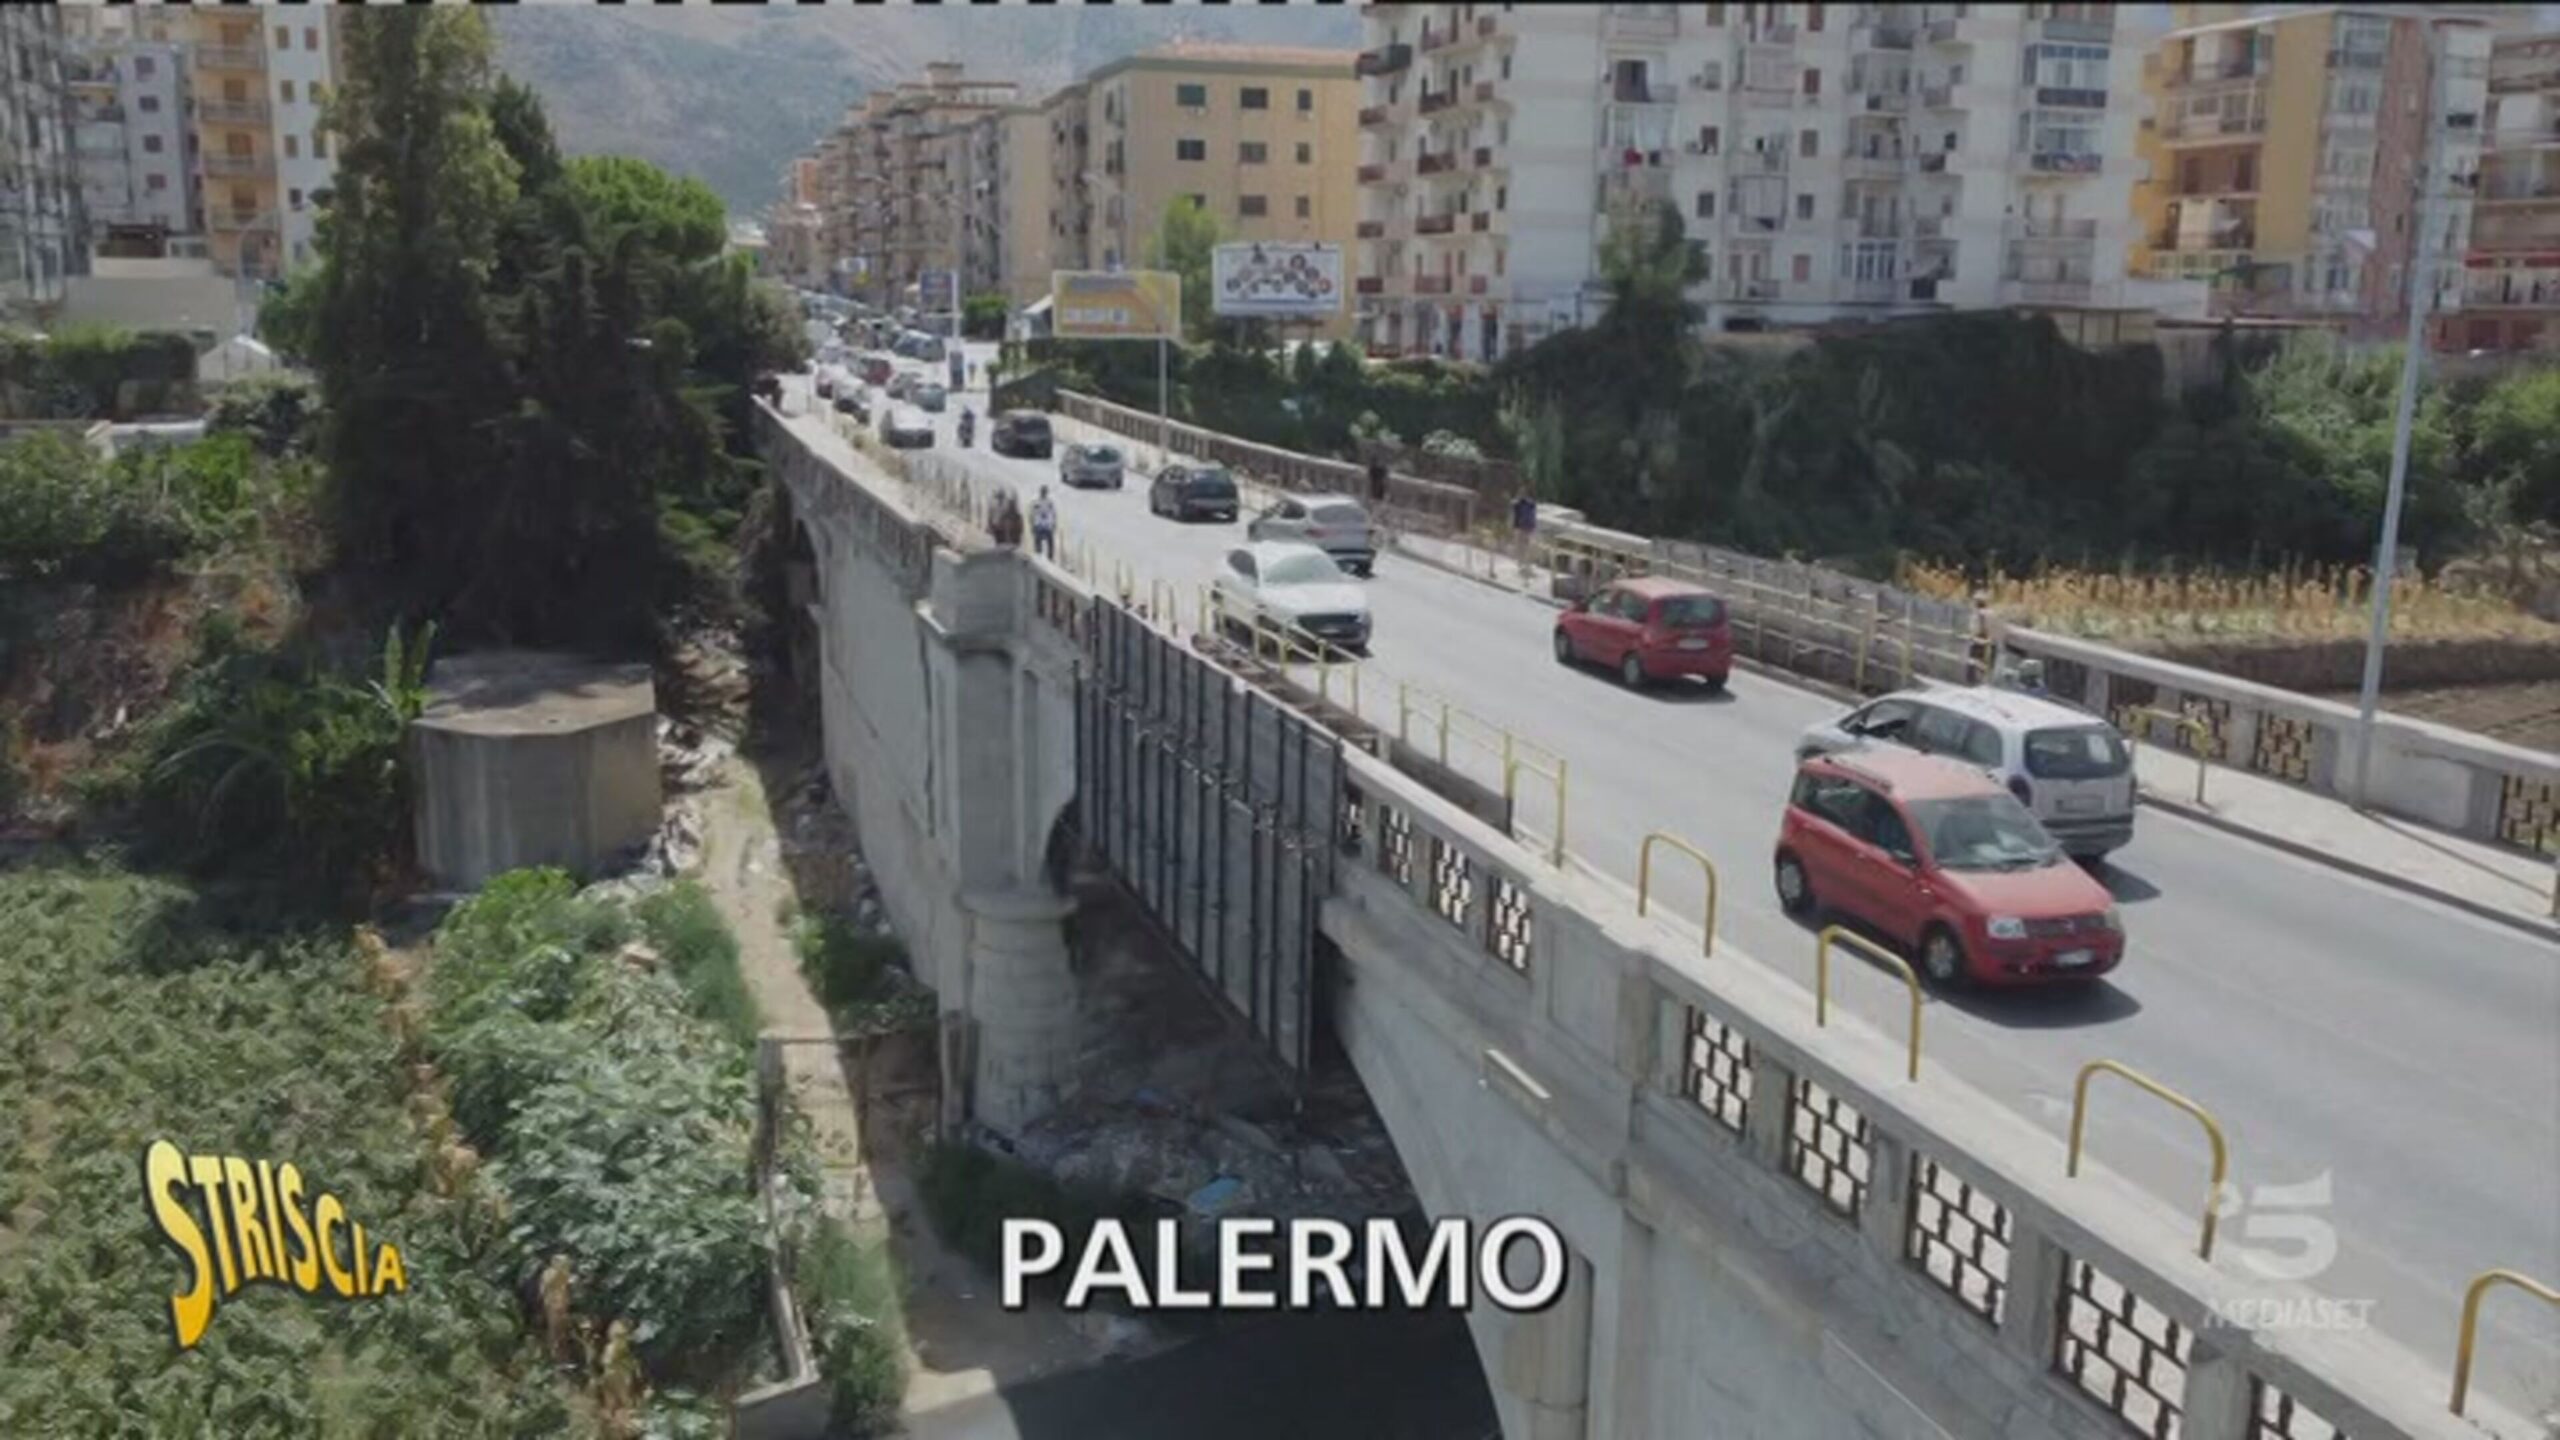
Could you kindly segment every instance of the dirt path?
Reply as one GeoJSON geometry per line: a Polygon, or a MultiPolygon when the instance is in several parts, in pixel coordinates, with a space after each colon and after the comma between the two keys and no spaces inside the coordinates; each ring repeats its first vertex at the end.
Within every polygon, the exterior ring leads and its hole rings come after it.
{"type": "Polygon", "coordinates": [[[909,1355],[908,1413],[922,1413],[1022,1381],[1084,1366],[1141,1347],[1144,1335],[1104,1317],[1076,1317],[1047,1306],[1010,1314],[998,1306],[994,1277],[940,1246],[916,1203],[909,1171],[920,1141],[930,1136],[931,1104],[874,1103],[872,1133],[884,1142],[867,1154],[862,1114],[833,1044],[829,1017],[801,972],[786,920],[799,906],[761,780],[753,764],[732,756],[700,799],[703,847],[699,878],[738,938],[742,976],[770,1033],[792,1041],[784,1046],[785,1079],[793,1101],[809,1119],[817,1146],[825,1207],[865,1238],[889,1234],[902,1272],[909,1355]]]}

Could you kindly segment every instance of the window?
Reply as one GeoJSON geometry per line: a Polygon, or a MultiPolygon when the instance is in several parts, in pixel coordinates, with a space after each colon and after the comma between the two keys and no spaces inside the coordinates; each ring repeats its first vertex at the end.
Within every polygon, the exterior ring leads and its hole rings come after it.
{"type": "Polygon", "coordinates": [[[1238,199],[1239,215],[1246,218],[1257,218],[1267,215],[1267,197],[1260,195],[1242,195],[1238,199]]]}
{"type": "Polygon", "coordinates": [[[1296,92],[1296,108],[1301,114],[1312,113],[1314,106],[1314,95],[1312,90],[1308,88],[1299,88],[1296,92]]]}
{"type": "Polygon", "coordinates": [[[1188,83],[1176,85],[1176,101],[1178,105],[1187,108],[1206,108],[1208,101],[1207,88],[1205,84],[1188,83]]]}
{"type": "Polygon", "coordinates": [[[1312,146],[1310,142],[1300,141],[1295,144],[1295,162],[1303,165],[1312,163],[1312,146]]]}
{"type": "Polygon", "coordinates": [[[1860,835],[1864,831],[1867,806],[1874,794],[1856,781],[1834,776],[1801,774],[1797,779],[1791,799],[1796,807],[1853,835],[1860,835]]]}
{"type": "Polygon", "coordinates": [[[1311,218],[1312,211],[1311,202],[1311,197],[1306,195],[1297,195],[1294,201],[1294,213],[1296,218],[1303,219],[1311,218]]]}
{"type": "Polygon", "coordinates": [[[1800,131],[1799,140],[1799,155],[1805,158],[1813,158],[1819,154],[1819,133],[1811,128],[1800,131]]]}
{"type": "Polygon", "coordinates": [[[1193,193],[1183,197],[1188,204],[1197,209],[1206,210],[1209,202],[1207,195],[1200,193],[1193,193]]]}
{"type": "Polygon", "coordinates": [[[1176,145],[1177,161],[1195,162],[1206,161],[1206,140],[1195,138],[1178,138],[1176,145]]]}
{"type": "Polygon", "coordinates": [[[315,131],[311,135],[312,156],[316,159],[328,159],[327,141],[325,131],[315,131]]]}
{"type": "Polygon", "coordinates": [[[1954,712],[1933,707],[1922,707],[1909,743],[1922,750],[1943,755],[1959,755],[1965,752],[1968,731],[1972,722],[1954,712]]]}
{"type": "Polygon", "coordinates": [[[296,101],[296,86],[294,81],[290,79],[284,79],[279,82],[280,97],[283,103],[290,104],[296,101]]]}
{"type": "Polygon", "coordinates": [[[1806,29],[1810,32],[1820,32],[1824,29],[1825,5],[1817,2],[1806,4],[1806,29]]]}
{"type": "Polygon", "coordinates": [[[2078,44],[2066,45],[2044,44],[2028,47],[2025,59],[2028,79],[2032,85],[2041,88],[2102,92],[2107,88],[2110,51],[2108,46],[2078,44]]]}
{"type": "Polygon", "coordinates": [[[1791,257],[1791,279],[1797,283],[1807,283],[1811,277],[1811,256],[1804,254],[1797,254],[1791,257]]]}
{"type": "Polygon", "coordinates": [[[1801,85],[1802,93],[1808,97],[1818,97],[1821,93],[1821,73],[1818,68],[1808,67],[1803,71],[1801,85]]]}
{"type": "Polygon", "coordinates": [[[303,33],[305,50],[316,52],[319,47],[319,39],[316,27],[306,27],[303,33]]]}
{"type": "Polygon", "coordinates": [[[142,149],[147,153],[157,154],[163,151],[163,136],[156,134],[148,134],[143,137],[142,149]]]}
{"type": "Polygon", "coordinates": [[[280,51],[291,49],[291,31],[289,26],[277,26],[274,30],[274,48],[280,51]]]}
{"type": "Polygon", "coordinates": [[[159,97],[152,95],[139,96],[138,106],[141,111],[147,113],[157,113],[160,109],[159,97]]]}
{"type": "Polygon", "coordinates": [[[1260,165],[1267,161],[1268,148],[1266,142],[1246,141],[1239,144],[1239,163],[1247,165],[1260,165]]]}
{"type": "Polygon", "coordinates": [[[1721,27],[1725,22],[1726,5],[1718,0],[1715,3],[1709,3],[1706,7],[1706,24],[1711,27],[1721,27]]]}
{"type": "Polygon", "coordinates": [[[316,104],[324,102],[327,97],[327,86],[325,82],[314,80],[309,83],[309,93],[311,101],[316,104]]]}
{"type": "Polygon", "coordinates": [[[291,209],[298,211],[304,207],[304,192],[298,188],[290,188],[288,192],[288,204],[291,209]]]}
{"type": "Polygon", "coordinates": [[[145,189],[151,192],[164,192],[167,188],[167,176],[161,173],[153,172],[146,176],[145,189]]]}
{"type": "Polygon", "coordinates": [[[283,137],[285,159],[300,159],[299,136],[286,133],[283,137]]]}
{"type": "Polygon", "coordinates": [[[156,61],[154,57],[146,56],[137,56],[135,60],[135,73],[138,78],[150,78],[156,73],[156,61]]]}
{"type": "Polygon", "coordinates": [[[1266,87],[1244,87],[1240,94],[1240,108],[1248,110],[1265,110],[1269,108],[1269,93],[1266,87]]]}
{"type": "Polygon", "coordinates": [[[1696,194],[1694,211],[1695,219],[1713,219],[1716,212],[1716,194],[1711,191],[1701,191],[1696,194]]]}
{"type": "Polygon", "coordinates": [[[1698,138],[1698,149],[1701,154],[1711,156],[1717,155],[1720,151],[1720,127],[1710,125],[1701,127],[1698,138]]]}
{"type": "Polygon", "coordinates": [[[1815,197],[1809,193],[1799,193],[1795,198],[1795,215],[1798,220],[1808,221],[1814,218],[1815,197]]]}

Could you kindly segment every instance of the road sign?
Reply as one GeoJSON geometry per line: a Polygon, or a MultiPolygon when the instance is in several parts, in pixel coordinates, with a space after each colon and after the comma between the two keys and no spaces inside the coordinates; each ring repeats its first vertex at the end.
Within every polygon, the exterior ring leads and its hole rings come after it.
{"type": "Polygon", "coordinates": [[[1343,299],[1341,248],[1335,245],[1293,242],[1244,242],[1217,246],[1212,254],[1213,312],[1224,317],[1327,318],[1339,313],[1343,299]]]}
{"type": "Polygon", "coordinates": [[[920,273],[918,277],[919,309],[927,313],[943,313],[956,310],[956,277],[952,271],[928,270],[920,273]]]}
{"type": "Polygon", "coordinates": [[[1058,271],[1053,273],[1052,328],[1056,337],[1092,339],[1180,339],[1181,293],[1180,276],[1168,271],[1058,271]]]}

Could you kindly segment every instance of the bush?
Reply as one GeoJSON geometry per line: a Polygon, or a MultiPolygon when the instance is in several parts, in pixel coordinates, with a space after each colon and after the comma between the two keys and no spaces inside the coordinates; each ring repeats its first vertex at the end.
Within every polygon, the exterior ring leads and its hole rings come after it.
{"type": "MultiPolygon", "coordinates": [[[[946,1245],[992,1273],[1001,1262],[1001,1224],[1006,1218],[1049,1220],[1061,1229],[1070,1256],[1079,1252],[1097,1219],[1112,1218],[1133,1224],[1148,1217],[1149,1205],[1139,1198],[1116,1196],[1093,1186],[1065,1184],[1024,1164],[966,1145],[935,1143],[925,1151],[917,1182],[917,1193],[937,1236],[946,1245]]],[[[1065,1279],[1053,1273],[1050,1280],[1061,1289],[1065,1279]]]]}
{"type": "Polygon", "coordinates": [[[906,1384],[902,1295],[886,1240],[863,1244],[831,1218],[818,1224],[804,1259],[798,1287],[805,1300],[819,1369],[830,1385],[830,1423],[853,1436],[887,1433],[897,1420],[906,1384]]]}
{"type": "Polygon", "coordinates": [[[194,381],[196,358],[194,342],[188,335],[160,332],[138,333],[95,327],[65,330],[40,340],[25,334],[0,336],[0,397],[6,397],[15,413],[32,419],[125,419],[139,413],[165,413],[194,381]],[[134,406],[125,406],[127,384],[134,385],[134,406]]]}
{"type": "Polygon", "coordinates": [[[696,1012],[729,1034],[744,1052],[753,1053],[762,1029],[761,1017],[739,967],[739,944],[710,896],[697,882],[687,880],[641,899],[634,908],[642,933],[690,994],[696,1012]]]}
{"type": "Polygon", "coordinates": [[[273,458],[310,453],[317,442],[320,421],[318,393],[309,380],[283,375],[259,375],[224,384],[214,393],[207,426],[213,435],[239,434],[247,437],[261,455],[273,458]]]}
{"type": "Polygon", "coordinates": [[[114,583],[130,581],[186,555],[244,538],[267,515],[307,499],[313,480],[307,464],[259,461],[246,437],[229,433],[184,446],[151,448],[108,459],[68,432],[43,430],[0,444],[0,574],[41,575],[114,583]]]}
{"type": "Polygon", "coordinates": [[[963,302],[962,327],[965,338],[983,340],[998,340],[1003,338],[1009,307],[1005,296],[999,293],[980,293],[967,296],[963,302]]]}

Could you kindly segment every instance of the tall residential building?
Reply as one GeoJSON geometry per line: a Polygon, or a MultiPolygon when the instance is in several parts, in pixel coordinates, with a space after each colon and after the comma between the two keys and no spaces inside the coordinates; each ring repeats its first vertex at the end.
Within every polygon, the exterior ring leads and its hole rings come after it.
{"type": "Polygon", "coordinates": [[[2144,70],[2155,113],[2140,142],[2149,177],[2136,198],[2143,219],[2139,262],[2151,275],[2208,280],[2216,313],[2324,319],[2358,335],[2391,335],[2406,322],[2407,273],[2418,251],[2419,178],[2423,161],[2440,260],[2436,303],[2441,310],[2460,305],[2460,289],[2451,283],[2468,244],[2473,210],[2471,179],[2479,170],[2491,30],[2471,15],[2407,6],[2320,9],[2235,15],[2226,7],[2190,7],[2159,45],[2144,70]]]}
{"type": "Polygon", "coordinates": [[[2498,36],[2492,44],[2480,179],[2476,189],[2458,314],[2438,317],[2436,338],[2439,348],[2512,352],[2560,347],[2560,34],[2498,36]]]}
{"type": "Polygon", "coordinates": [[[926,78],[865,96],[822,149],[830,205],[828,244],[845,278],[841,287],[883,303],[929,301],[938,311],[943,297],[923,295],[923,278],[968,269],[975,254],[979,275],[985,274],[987,199],[997,185],[975,123],[1017,105],[1015,82],[969,79],[956,61],[928,64],[926,78]]]}
{"type": "Polygon", "coordinates": [[[1012,106],[979,121],[983,160],[980,172],[994,177],[983,208],[984,274],[972,274],[970,291],[1003,293],[1010,308],[1019,310],[1049,293],[1052,272],[1064,266],[1052,209],[1059,170],[1065,159],[1053,142],[1053,117],[1045,105],[1012,106]]]}
{"type": "Polygon", "coordinates": [[[51,6],[0,6],[0,105],[0,307],[24,318],[61,300],[67,278],[87,270],[80,172],[76,158],[62,10],[51,6]]]}
{"type": "Polygon", "coordinates": [[[1091,210],[1084,246],[1087,264],[1102,269],[1139,266],[1169,204],[1186,197],[1207,206],[1226,239],[1325,242],[1350,247],[1358,220],[1356,115],[1360,88],[1352,51],[1177,42],[1105,64],[1082,80],[1091,210]]]}
{"type": "Polygon", "coordinates": [[[795,158],[784,171],[780,200],[768,211],[765,227],[768,243],[765,259],[767,273],[797,285],[814,286],[822,284],[825,276],[822,170],[822,159],[815,155],[795,158]]]}
{"type": "Polygon", "coordinates": [[[1712,278],[1693,292],[1712,328],[1741,330],[1951,308],[2018,306],[2066,312],[2076,332],[2110,334],[2119,321],[2189,297],[2127,278],[2141,40],[2115,5],[1725,4],[1493,5],[1376,6],[1365,11],[1362,330],[1373,347],[1490,360],[1595,317],[1607,298],[1599,264],[1612,218],[1654,201],[1676,207],[1712,278]]]}
{"type": "Polygon", "coordinates": [[[169,237],[193,232],[196,195],[184,51],[175,44],[125,37],[74,37],[70,38],[67,62],[74,115],[75,147],[93,248],[108,227],[146,227],[169,237]]]}
{"type": "Polygon", "coordinates": [[[1050,186],[1046,203],[1050,266],[1055,270],[1090,269],[1094,262],[1088,243],[1094,211],[1093,194],[1098,176],[1094,173],[1086,85],[1081,80],[1059,89],[1041,103],[1049,134],[1050,186]]]}

